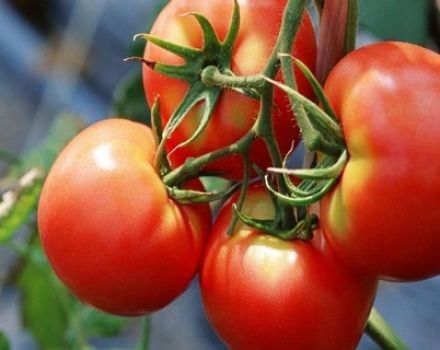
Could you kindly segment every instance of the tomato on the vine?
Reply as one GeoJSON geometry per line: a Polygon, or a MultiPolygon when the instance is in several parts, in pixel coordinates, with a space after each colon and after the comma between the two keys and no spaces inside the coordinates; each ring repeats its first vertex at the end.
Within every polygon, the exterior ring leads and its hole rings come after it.
{"type": "MultiPolygon", "coordinates": [[[[260,101],[231,90],[223,90],[211,119],[203,133],[191,143],[175,150],[176,146],[190,138],[200,122],[204,103],[200,103],[193,107],[183,122],[173,133],[166,145],[167,151],[173,151],[169,156],[174,167],[183,164],[188,157],[195,157],[226,146],[236,141],[250,129],[258,115],[260,101]]],[[[232,55],[231,69],[234,74],[244,76],[254,75],[262,72],[273,50],[287,0],[263,0],[247,1],[239,0],[241,19],[241,25],[232,55]]],[[[233,10],[233,1],[217,0],[175,0],[168,3],[157,18],[151,30],[151,34],[174,43],[194,48],[201,48],[203,44],[203,35],[197,22],[192,16],[181,16],[189,12],[197,12],[203,14],[212,24],[220,40],[223,40],[229,28],[233,10]]],[[[164,125],[182,101],[190,85],[185,81],[163,75],[144,66],[143,73],[143,80],[146,97],[151,106],[157,96],[164,125]]],[[[282,91],[276,91],[274,99],[273,120],[276,136],[282,153],[286,155],[293,142],[298,143],[299,137],[299,130],[295,122],[287,96],[282,91]]],[[[315,65],[316,47],[314,30],[309,16],[306,11],[291,53],[313,69],[315,65]]],[[[243,166],[239,155],[225,157],[210,164],[204,170],[218,173],[227,177],[237,179],[242,178],[243,166]]],[[[180,65],[184,63],[183,59],[148,42],[144,55],[146,60],[173,65],[180,65]]],[[[250,152],[250,160],[264,169],[271,165],[270,158],[262,141],[257,139],[252,146],[250,152]]],[[[312,89],[302,74],[298,73],[297,77],[299,90],[307,96],[312,97],[312,89]]]]}
{"type": "Polygon", "coordinates": [[[438,251],[440,244],[440,125],[440,55],[412,44],[393,42],[382,42],[359,49],[346,56],[331,72],[325,85],[325,92],[341,122],[350,158],[339,182],[334,189],[323,201],[321,215],[324,231],[334,249],[348,264],[364,272],[387,279],[412,280],[427,278],[440,273],[440,261],[438,251]]]}
{"type": "MultiPolygon", "coordinates": [[[[357,274],[339,261],[328,248],[320,232],[316,232],[312,241],[307,242],[298,240],[286,241],[264,234],[241,223],[236,226],[232,238],[226,234],[233,214],[232,204],[238,200],[236,195],[230,199],[221,210],[212,228],[203,260],[200,275],[200,283],[203,302],[209,320],[217,332],[229,347],[235,350],[274,349],[354,349],[359,341],[371,308],[376,291],[377,281],[357,274]]],[[[272,219],[275,211],[271,197],[263,187],[253,187],[247,194],[243,212],[260,219],[272,219]]]]}
{"type": "Polygon", "coordinates": [[[73,139],[61,153],[50,171],[43,187],[38,210],[38,222],[43,246],[49,261],[60,278],[80,299],[107,312],[123,315],[137,315],[157,310],[170,302],[185,289],[197,270],[205,235],[210,225],[211,216],[208,205],[179,205],[169,198],[167,192],[153,166],[156,145],[151,129],[137,123],[121,119],[109,119],[97,123],[86,129],[73,139]]]}

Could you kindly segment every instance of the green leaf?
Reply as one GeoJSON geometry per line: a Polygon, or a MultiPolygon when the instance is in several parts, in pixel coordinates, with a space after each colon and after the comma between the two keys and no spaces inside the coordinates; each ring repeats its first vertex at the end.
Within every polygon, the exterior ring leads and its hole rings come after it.
{"type": "Polygon", "coordinates": [[[85,330],[87,338],[92,337],[113,337],[119,335],[127,326],[129,322],[129,319],[104,313],[96,309],[83,305],[80,312],[80,317],[82,328],[85,330]]]}
{"type": "Polygon", "coordinates": [[[0,350],[9,350],[10,348],[10,344],[8,339],[5,334],[1,331],[0,332],[0,350]]]}
{"type": "Polygon", "coordinates": [[[2,203],[4,210],[0,211],[0,243],[8,241],[19,227],[27,221],[35,209],[37,205],[42,186],[42,181],[40,179],[31,186],[22,190],[20,193],[10,192],[11,197],[16,197],[16,199],[6,203],[6,193],[2,198],[1,204],[2,203]]]}
{"type": "Polygon", "coordinates": [[[145,100],[142,79],[142,74],[137,70],[136,70],[125,77],[119,84],[115,90],[113,97],[112,108],[115,114],[121,117],[142,123],[147,125],[151,125],[150,116],[150,112],[145,100]]]}
{"type": "Polygon", "coordinates": [[[411,42],[421,44],[426,43],[428,36],[428,24],[429,0],[389,0],[385,1],[369,0],[360,1],[361,6],[360,13],[360,19],[361,25],[366,27],[376,36],[382,39],[389,40],[395,40],[411,42]]]}
{"type": "Polygon", "coordinates": [[[31,333],[40,346],[45,349],[50,348],[67,348],[65,333],[68,327],[68,318],[66,301],[71,301],[67,292],[61,285],[54,286],[54,282],[55,278],[46,263],[42,251],[35,245],[29,253],[33,255],[27,259],[18,279],[18,283],[22,296],[22,315],[25,326],[31,333]]]}
{"type": "Polygon", "coordinates": [[[55,159],[64,146],[83,128],[84,124],[83,120],[75,116],[68,114],[64,114],[56,119],[49,132],[48,136],[43,142],[22,158],[20,162],[10,168],[5,178],[0,179],[0,184],[10,184],[7,189],[2,189],[4,192],[0,198],[0,243],[8,241],[19,227],[25,223],[36,208],[42,185],[43,178],[50,168],[55,159]],[[25,180],[31,177],[32,181],[25,180]]]}

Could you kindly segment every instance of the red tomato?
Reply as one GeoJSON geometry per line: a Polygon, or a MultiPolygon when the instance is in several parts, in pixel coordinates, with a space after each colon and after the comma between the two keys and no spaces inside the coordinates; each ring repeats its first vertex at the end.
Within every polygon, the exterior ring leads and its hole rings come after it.
{"type": "Polygon", "coordinates": [[[156,146],[150,129],[137,123],[121,119],[108,119],[89,127],[72,140],[59,156],[46,179],[39,203],[38,222],[43,246],[50,262],[61,280],[82,300],[98,308],[111,313],[123,315],[137,315],[157,310],[172,301],[185,289],[196,272],[198,265],[205,233],[210,225],[210,212],[207,205],[182,206],[168,198],[167,193],[152,165],[156,146]]]}
{"type": "MultiPolygon", "coordinates": [[[[377,281],[365,278],[353,272],[337,260],[327,248],[318,231],[312,242],[296,241],[284,241],[262,233],[243,224],[238,224],[232,237],[227,236],[226,231],[232,216],[232,204],[238,200],[236,195],[222,208],[210,234],[201,270],[200,284],[203,301],[208,318],[214,328],[230,349],[238,350],[271,349],[281,350],[286,349],[354,349],[362,334],[375,294],[377,281]]],[[[264,188],[254,188],[248,193],[244,207],[244,212],[260,219],[269,219],[274,217],[274,208],[271,199],[264,188]]]]}
{"type": "Polygon", "coordinates": [[[432,51],[410,44],[393,42],[384,42],[371,45],[352,52],[337,65],[331,73],[325,85],[325,91],[342,124],[350,158],[339,183],[323,201],[321,213],[322,224],[326,235],[338,254],[349,264],[362,271],[388,279],[411,280],[426,278],[440,273],[440,260],[438,250],[440,245],[440,119],[438,115],[440,108],[440,56],[432,51]]]}
{"type": "MultiPolygon", "coordinates": [[[[240,31],[234,48],[231,68],[236,75],[251,75],[259,73],[263,70],[270,56],[276,40],[286,0],[259,0],[249,1],[239,0],[241,15],[240,31]]],[[[226,146],[236,141],[250,129],[258,115],[259,107],[258,101],[231,90],[225,90],[220,97],[209,124],[201,135],[192,143],[173,152],[170,158],[174,166],[182,165],[187,157],[194,157],[226,146]]],[[[185,13],[197,11],[207,17],[215,29],[219,38],[223,40],[229,28],[233,9],[233,1],[217,0],[175,0],[170,2],[159,15],[152,28],[151,34],[185,46],[201,48],[203,44],[202,33],[195,19],[190,16],[180,16],[185,13]]],[[[189,86],[186,82],[165,76],[144,67],[143,74],[144,88],[150,107],[156,96],[160,96],[160,109],[164,125],[184,97],[189,86]]],[[[299,133],[286,95],[280,91],[276,91],[274,100],[273,119],[276,134],[282,154],[287,153],[293,141],[298,143],[299,133]]],[[[299,31],[292,54],[313,68],[315,64],[316,49],[315,36],[309,15],[306,13],[299,31]]],[[[167,143],[167,150],[171,151],[180,143],[189,139],[196,129],[203,111],[203,104],[198,104],[191,110],[183,124],[179,126],[167,143]]],[[[205,170],[221,173],[230,178],[238,179],[242,177],[242,164],[240,156],[229,156],[210,164],[205,170]]],[[[147,44],[144,56],[147,60],[163,63],[177,65],[184,63],[182,59],[154,45],[147,44]]],[[[258,140],[253,145],[250,152],[251,160],[264,169],[271,165],[270,158],[262,141],[258,140]]],[[[299,90],[308,97],[313,96],[310,86],[301,74],[297,74],[299,90]]]]}

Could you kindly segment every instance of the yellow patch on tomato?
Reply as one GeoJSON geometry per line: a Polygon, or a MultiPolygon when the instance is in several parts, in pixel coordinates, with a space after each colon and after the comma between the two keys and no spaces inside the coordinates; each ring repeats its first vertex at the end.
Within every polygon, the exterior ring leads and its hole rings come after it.
{"type": "Polygon", "coordinates": [[[332,195],[329,205],[329,222],[333,231],[343,235],[351,229],[349,219],[351,216],[350,209],[353,203],[359,195],[365,195],[366,184],[371,177],[374,165],[371,149],[368,142],[368,136],[365,129],[360,127],[353,131],[347,141],[350,152],[349,162],[344,170],[341,181],[337,188],[332,195]]]}
{"type": "Polygon", "coordinates": [[[289,269],[292,264],[294,264],[297,259],[297,253],[292,249],[290,249],[287,243],[275,238],[259,236],[248,249],[244,258],[244,266],[250,269],[255,269],[255,275],[260,277],[265,284],[276,286],[283,282],[286,277],[286,269],[289,269]]]}
{"type": "Polygon", "coordinates": [[[265,62],[261,59],[269,56],[266,52],[268,50],[264,45],[264,41],[256,34],[252,35],[250,34],[246,38],[241,44],[238,48],[234,58],[234,60],[240,67],[240,72],[237,74],[244,75],[250,75],[263,69],[265,62]]]}

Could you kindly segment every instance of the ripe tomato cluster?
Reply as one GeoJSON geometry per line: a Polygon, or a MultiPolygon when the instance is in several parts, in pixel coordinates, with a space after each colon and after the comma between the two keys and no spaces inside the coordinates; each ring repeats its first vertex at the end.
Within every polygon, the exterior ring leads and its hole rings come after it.
{"type": "MultiPolygon", "coordinates": [[[[440,261],[436,256],[440,240],[438,201],[440,197],[440,158],[437,150],[440,120],[435,113],[440,105],[440,55],[410,44],[391,42],[375,44],[349,53],[331,72],[323,89],[326,101],[344,135],[343,149],[349,160],[326,194],[318,180],[319,222],[310,207],[285,206],[289,198],[310,192],[314,182],[292,180],[286,176],[278,176],[279,192],[285,189],[284,202],[273,196],[257,177],[255,185],[248,182],[255,173],[248,164],[261,169],[280,165],[274,152],[284,157],[300,137],[291,103],[289,89],[274,89],[267,77],[289,84],[282,73],[267,68],[268,61],[278,68],[277,41],[287,1],[239,1],[229,8],[224,1],[173,0],[162,10],[147,38],[143,75],[146,98],[154,113],[155,129],[122,119],[108,119],[83,130],[61,153],[47,177],[40,199],[38,219],[42,242],[50,263],[62,281],[83,301],[108,312],[123,315],[138,315],[153,312],[168,304],[184,291],[195,274],[199,273],[202,298],[209,321],[226,344],[232,349],[354,349],[359,342],[373,303],[379,278],[406,281],[431,277],[440,273],[440,261]],[[208,200],[221,198],[205,191],[197,178],[200,174],[220,175],[238,182],[240,190],[228,198],[212,221],[208,200]],[[220,75],[217,85],[202,79],[205,68],[215,67],[220,75]],[[270,123],[261,122],[268,113],[270,123]],[[264,108],[267,97],[272,103],[264,108]],[[286,188],[296,188],[292,195],[286,188]]],[[[304,11],[291,52],[313,71],[316,57],[316,39],[308,13],[304,11]]],[[[313,82],[304,70],[295,70],[298,91],[307,101],[307,107],[314,104],[313,82]]]]}

